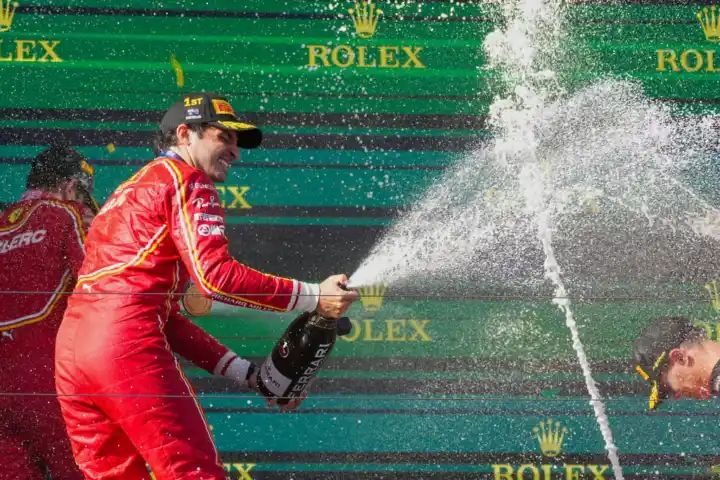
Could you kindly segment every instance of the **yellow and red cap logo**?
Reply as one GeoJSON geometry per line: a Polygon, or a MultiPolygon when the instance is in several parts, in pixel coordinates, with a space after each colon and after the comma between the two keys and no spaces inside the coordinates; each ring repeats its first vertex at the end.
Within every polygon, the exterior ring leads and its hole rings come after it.
{"type": "Polygon", "coordinates": [[[218,99],[212,99],[212,103],[214,110],[217,115],[230,115],[235,116],[235,112],[231,105],[227,101],[218,99]]]}

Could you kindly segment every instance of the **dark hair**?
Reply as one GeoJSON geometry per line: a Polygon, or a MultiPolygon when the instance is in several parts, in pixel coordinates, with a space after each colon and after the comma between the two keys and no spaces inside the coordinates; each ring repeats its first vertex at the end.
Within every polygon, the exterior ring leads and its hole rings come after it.
{"type": "MultiPolygon", "coordinates": [[[[167,150],[171,147],[177,145],[178,140],[175,131],[161,132],[163,131],[158,130],[155,135],[153,142],[154,153],[158,155],[162,152],[167,150]]],[[[194,124],[187,124],[189,130],[196,133],[201,139],[204,131],[209,127],[209,123],[196,123],[194,124]]]]}
{"type": "Polygon", "coordinates": [[[75,150],[66,145],[53,145],[43,151],[32,160],[26,183],[27,189],[54,189],[60,186],[63,182],[76,177],[82,173],[81,163],[85,161],[85,157],[75,150]]]}

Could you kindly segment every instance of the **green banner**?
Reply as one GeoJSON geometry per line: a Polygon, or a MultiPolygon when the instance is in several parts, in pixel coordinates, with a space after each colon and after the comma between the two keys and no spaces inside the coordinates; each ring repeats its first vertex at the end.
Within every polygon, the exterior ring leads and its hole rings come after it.
{"type": "MultiPolygon", "coordinates": [[[[185,91],[219,91],[265,131],[264,148],[243,153],[220,192],[225,209],[232,253],[241,261],[267,271],[314,281],[339,270],[351,273],[401,211],[413,205],[450,165],[488,140],[487,114],[497,92],[495,74],[486,68],[482,41],[501,21],[501,5],[474,1],[376,1],[372,13],[366,1],[177,1],[23,0],[0,3],[0,185],[0,203],[11,203],[22,193],[30,159],[51,142],[68,142],[97,165],[97,197],[103,201],[119,183],[152,158],[151,141],[162,112],[185,91]]],[[[339,341],[311,396],[296,415],[280,415],[265,408],[262,400],[189,365],[231,479],[305,478],[548,479],[612,478],[608,462],[562,314],[547,298],[403,298],[392,292],[369,291],[349,313],[354,330],[339,341]]],[[[578,299],[574,309],[595,377],[604,395],[627,478],[699,478],[713,474],[716,409],[711,402],[672,402],[661,413],[646,415],[645,387],[630,371],[631,341],[649,320],[658,315],[687,314],[717,339],[720,328],[720,300],[715,283],[698,283],[681,298],[578,299]]],[[[609,76],[640,82],[647,94],[679,115],[717,115],[719,23],[704,14],[704,3],[567,3],[567,40],[563,80],[570,88],[609,76]]],[[[292,317],[217,307],[212,316],[196,320],[238,353],[261,362],[292,317]]]]}

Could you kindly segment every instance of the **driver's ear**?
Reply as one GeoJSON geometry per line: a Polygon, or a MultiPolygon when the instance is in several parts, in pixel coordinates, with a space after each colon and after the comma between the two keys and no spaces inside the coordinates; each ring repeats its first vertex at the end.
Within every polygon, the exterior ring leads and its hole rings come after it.
{"type": "Polygon", "coordinates": [[[191,130],[189,129],[187,124],[179,124],[176,129],[177,145],[188,145],[190,142],[190,138],[191,130]]]}
{"type": "Polygon", "coordinates": [[[675,348],[669,352],[669,360],[671,364],[677,364],[685,366],[692,360],[687,354],[687,352],[679,348],[675,348]]]}

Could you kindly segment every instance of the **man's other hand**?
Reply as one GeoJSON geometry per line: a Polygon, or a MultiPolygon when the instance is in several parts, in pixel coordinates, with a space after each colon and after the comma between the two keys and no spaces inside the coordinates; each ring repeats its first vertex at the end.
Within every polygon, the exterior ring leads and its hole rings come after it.
{"type": "MultiPolygon", "coordinates": [[[[271,408],[279,405],[279,411],[283,413],[292,411],[298,408],[308,395],[308,389],[315,379],[314,378],[301,394],[300,397],[291,399],[287,404],[278,404],[277,399],[265,397],[266,399],[267,406],[271,408]]],[[[259,369],[256,369],[248,379],[248,387],[264,396],[262,392],[258,388],[258,381],[259,369]]]]}

